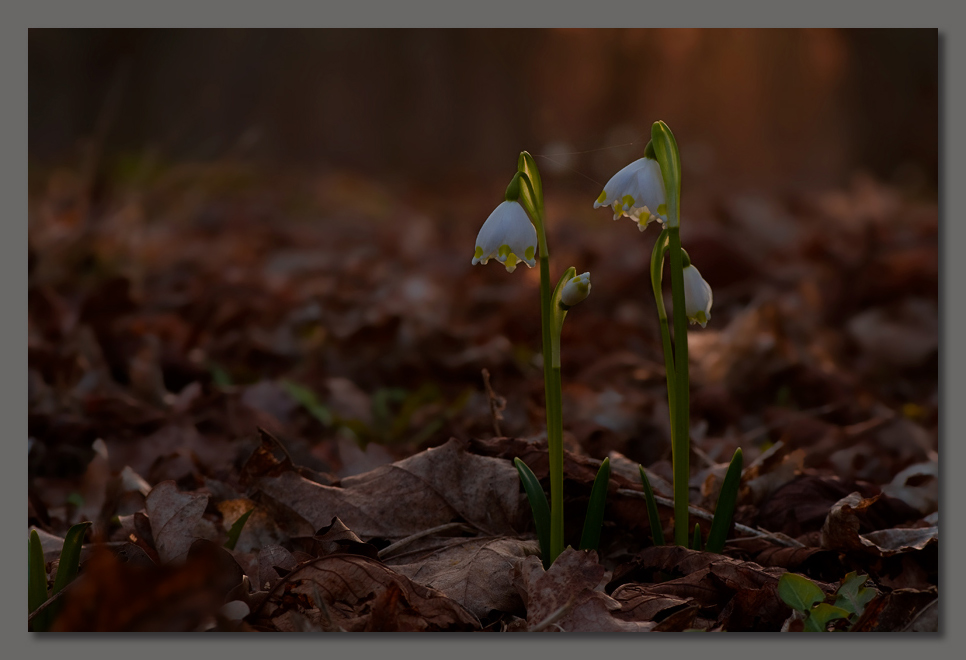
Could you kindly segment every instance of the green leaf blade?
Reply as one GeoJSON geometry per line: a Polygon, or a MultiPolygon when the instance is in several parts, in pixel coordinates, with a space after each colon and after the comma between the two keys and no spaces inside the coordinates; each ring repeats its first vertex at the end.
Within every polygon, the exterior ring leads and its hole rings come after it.
{"type": "Polygon", "coordinates": [[[600,535],[603,520],[610,475],[610,467],[609,458],[605,458],[602,463],[597,474],[593,485],[586,515],[580,543],[580,550],[598,550],[600,535]]]}
{"type": "Polygon", "coordinates": [[[80,554],[84,537],[88,528],[93,524],[89,520],[72,526],[67,533],[60,556],[57,573],[53,586],[52,595],[56,594],[69,584],[79,572],[80,554]]]}
{"type": "Polygon", "coordinates": [[[228,539],[225,544],[224,547],[229,550],[234,550],[243,528],[245,524],[254,511],[254,507],[240,516],[232,525],[228,533],[228,539]]]}
{"type": "MultiPolygon", "coordinates": [[[[35,530],[31,530],[28,545],[28,613],[32,613],[44,603],[49,597],[47,586],[46,565],[43,551],[39,536],[35,530]]],[[[31,623],[31,631],[42,632],[48,630],[50,623],[49,612],[45,611],[37,615],[31,623]]]]}
{"type": "Polygon", "coordinates": [[[706,547],[707,551],[720,554],[723,550],[728,533],[731,527],[739,490],[743,463],[743,456],[742,451],[739,447],[734,454],[723,482],[708,538],[706,547]]]}
{"type": "Polygon", "coordinates": [[[788,572],[782,575],[779,581],[777,591],[779,596],[787,605],[801,612],[808,613],[814,604],[824,600],[825,594],[817,585],[810,580],[800,575],[788,572]]]}
{"type": "Polygon", "coordinates": [[[533,515],[541,552],[541,556],[545,569],[549,569],[550,565],[550,508],[546,496],[540,483],[530,468],[519,458],[515,458],[514,462],[528,498],[533,515]]]}
{"type": "Polygon", "coordinates": [[[647,508],[649,525],[651,532],[653,543],[657,546],[664,545],[665,541],[654,495],[643,467],[639,465],[639,469],[647,508]]]}

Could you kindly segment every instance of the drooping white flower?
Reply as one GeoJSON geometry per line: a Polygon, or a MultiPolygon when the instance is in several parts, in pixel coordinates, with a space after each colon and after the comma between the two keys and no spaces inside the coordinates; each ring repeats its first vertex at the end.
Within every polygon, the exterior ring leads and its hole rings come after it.
{"type": "Polygon", "coordinates": [[[704,328],[710,319],[713,300],[712,290],[708,282],[704,280],[697,268],[692,265],[688,265],[682,270],[685,296],[685,309],[686,315],[692,324],[698,323],[704,328]]]}
{"type": "Polygon", "coordinates": [[[476,246],[472,264],[481,263],[485,265],[489,259],[494,257],[505,266],[508,272],[513,272],[518,263],[524,263],[529,267],[536,265],[535,256],[537,241],[537,232],[524,209],[517,201],[504,201],[494,209],[481,228],[476,239],[476,246]]]}
{"type": "Polygon", "coordinates": [[[623,216],[637,221],[639,230],[643,231],[650,222],[658,220],[663,223],[667,222],[664,184],[660,166],[656,160],[645,157],[631,163],[615,174],[607,183],[595,203],[594,207],[609,206],[614,210],[614,221],[623,216]]]}
{"type": "Polygon", "coordinates": [[[560,303],[569,308],[584,300],[589,294],[591,287],[589,271],[568,280],[561,293],[560,303]]]}

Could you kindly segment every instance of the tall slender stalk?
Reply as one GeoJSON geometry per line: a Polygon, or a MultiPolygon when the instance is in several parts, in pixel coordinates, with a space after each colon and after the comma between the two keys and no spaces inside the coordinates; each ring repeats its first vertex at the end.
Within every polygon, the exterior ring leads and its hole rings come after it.
{"type": "Polygon", "coordinates": [[[562,410],[560,364],[553,365],[552,355],[559,354],[554,348],[555,344],[559,344],[559,329],[555,329],[555,322],[552,308],[552,292],[550,287],[549,262],[546,246],[544,224],[541,220],[537,226],[540,249],[540,269],[541,279],[540,286],[545,392],[551,499],[550,560],[551,564],[563,550],[563,458],[562,435],[562,410]]]}
{"type": "Polygon", "coordinates": [[[553,305],[554,291],[551,287],[549,263],[549,252],[546,235],[542,182],[536,165],[529,153],[521,152],[518,162],[521,184],[521,200],[532,219],[537,232],[540,270],[540,297],[547,429],[550,481],[550,565],[564,549],[563,479],[562,401],[559,356],[559,340],[560,328],[553,305]]]}
{"type": "Polygon", "coordinates": [[[673,421],[674,417],[675,381],[675,365],[669,329],[669,323],[663,297],[662,287],[664,255],[668,247],[668,229],[663,229],[653,248],[651,260],[651,282],[660,324],[668,394],[669,412],[672,423],[672,439],[674,434],[673,421]]]}
{"type": "Polygon", "coordinates": [[[687,547],[689,531],[688,506],[689,488],[689,388],[687,322],[685,309],[682,254],[679,227],[668,228],[672,293],[675,355],[674,399],[672,421],[672,450],[674,505],[675,514],[674,529],[675,544],[687,547]]]}
{"type": "Polygon", "coordinates": [[[689,531],[688,525],[689,435],[689,392],[687,323],[683,274],[683,260],[680,236],[681,171],[680,153],[673,133],[663,121],[657,121],[652,126],[652,139],[650,145],[660,166],[665,189],[667,217],[667,232],[673,306],[674,348],[674,380],[668,379],[669,390],[674,392],[673,397],[669,395],[669,406],[672,411],[672,449],[674,508],[675,512],[674,529],[675,544],[687,547],[689,531]]]}

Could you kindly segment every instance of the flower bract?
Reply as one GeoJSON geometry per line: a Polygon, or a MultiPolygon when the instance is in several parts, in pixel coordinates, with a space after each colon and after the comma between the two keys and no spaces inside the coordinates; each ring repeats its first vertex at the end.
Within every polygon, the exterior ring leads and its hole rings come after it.
{"type": "Polygon", "coordinates": [[[635,161],[623,168],[610,179],[595,202],[594,207],[609,206],[614,210],[614,221],[623,216],[637,221],[639,230],[643,231],[650,222],[657,220],[667,223],[664,184],[660,166],[656,160],[646,157],[635,161]]]}
{"type": "Polygon", "coordinates": [[[524,209],[517,201],[503,201],[489,216],[478,233],[472,265],[480,263],[485,265],[490,258],[495,258],[505,266],[508,272],[513,272],[518,263],[524,263],[529,267],[536,265],[535,256],[537,241],[537,232],[524,209]]]}
{"type": "Polygon", "coordinates": [[[712,287],[703,278],[697,268],[692,265],[688,265],[682,270],[685,296],[685,314],[692,324],[697,323],[704,328],[711,317],[711,309],[713,301],[712,287]]]}
{"type": "Polygon", "coordinates": [[[572,278],[565,284],[561,294],[560,302],[567,307],[572,307],[585,299],[589,294],[591,287],[589,271],[572,278]]]}

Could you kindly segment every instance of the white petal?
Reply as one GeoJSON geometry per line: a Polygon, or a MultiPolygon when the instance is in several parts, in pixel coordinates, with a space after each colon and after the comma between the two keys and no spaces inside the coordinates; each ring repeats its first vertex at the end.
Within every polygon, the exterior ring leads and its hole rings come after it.
{"type": "Polygon", "coordinates": [[[660,169],[660,165],[655,160],[645,159],[645,163],[641,168],[635,171],[635,177],[629,193],[635,200],[634,207],[646,207],[651,215],[664,215],[658,213],[658,209],[666,203],[663,179],[660,169]]]}
{"type": "Polygon", "coordinates": [[[595,203],[595,208],[606,205],[613,206],[615,213],[615,220],[619,217],[628,217],[638,222],[641,230],[654,219],[666,220],[666,214],[659,213],[665,203],[665,191],[659,163],[651,158],[641,158],[625,167],[612,177],[605,186],[602,194],[595,203]]]}
{"type": "Polygon", "coordinates": [[[536,263],[534,257],[537,241],[536,231],[525,211],[518,202],[504,201],[494,209],[481,228],[476,241],[476,249],[472,263],[486,264],[490,258],[495,258],[506,265],[508,271],[513,272],[517,261],[521,261],[532,267],[536,263]],[[510,258],[511,253],[515,258],[510,258]]]}
{"type": "Polygon", "coordinates": [[[536,230],[523,208],[517,203],[512,203],[514,207],[509,210],[505,221],[505,244],[509,246],[511,253],[532,268],[536,262],[534,257],[537,244],[537,235],[536,230]]]}
{"type": "Polygon", "coordinates": [[[696,267],[691,265],[683,269],[685,301],[685,314],[693,323],[697,322],[704,328],[711,317],[711,309],[713,301],[713,296],[711,287],[703,278],[696,267]]]}
{"type": "Polygon", "coordinates": [[[644,166],[646,158],[642,158],[631,163],[620,170],[606,183],[602,194],[603,200],[599,197],[594,207],[609,206],[615,202],[619,202],[627,192],[627,189],[637,170],[644,166]]]}

